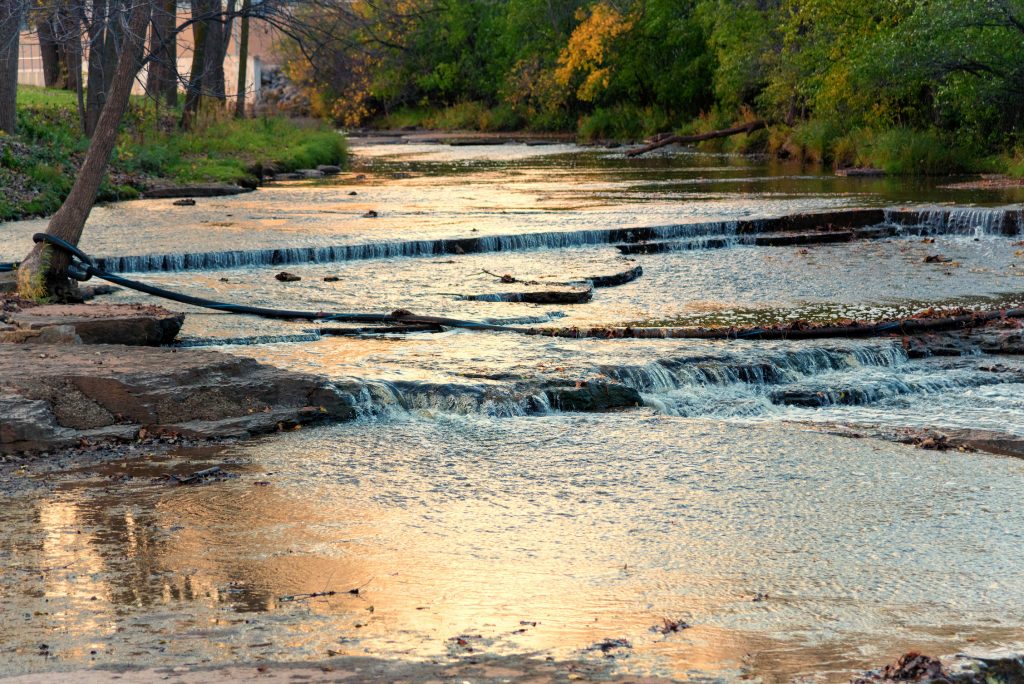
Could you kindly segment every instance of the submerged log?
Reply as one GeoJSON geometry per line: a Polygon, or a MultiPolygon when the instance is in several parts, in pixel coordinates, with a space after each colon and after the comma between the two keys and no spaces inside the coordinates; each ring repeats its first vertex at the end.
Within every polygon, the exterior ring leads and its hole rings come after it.
{"type": "Polygon", "coordinates": [[[874,323],[852,322],[840,325],[834,324],[819,325],[802,322],[772,327],[732,328],[640,327],[554,328],[531,328],[527,334],[574,338],[632,338],[655,339],[673,338],[694,339],[738,339],[761,340],[814,339],[849,337],[875,337],[891,335],[910,335],[949,330],[964,329],[981,326],[993,321],[1024,318],[1024,308],[1005,310],[985,311],[942,317],[923,317],[891,320],[874,323]]]}
{"type": "Polygon", "coordinates": [[[682,136],[678,135],[670,135],[664,136],[645,146],[625,152],[627,157],[634,157],[671,144],[687,144],[752,132],[765,128],[768,124],[763,120],[756,120],[725,129],[716,130],[700,134],[682,136]]]}

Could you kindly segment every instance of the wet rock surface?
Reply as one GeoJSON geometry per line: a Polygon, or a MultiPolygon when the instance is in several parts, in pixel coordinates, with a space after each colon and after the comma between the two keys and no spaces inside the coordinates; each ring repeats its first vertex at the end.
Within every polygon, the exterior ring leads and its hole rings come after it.
{"type": "Polygon", "coordinates": [[[549,388],[545,392],[552,407],[565,411],[596,412],[635,407],[643,405],[642,397],[636,389],[619,384],[600,381],[578,382],[578,386],[570,388],[549,388]]]}
{"type": "Polygon", "coordinates": [[[136,346],[156,346],[172,343],[184,322],[185,314],[172,312],[157,306],[113,304],[85,305],[74,304],[33,306],[6,313],[0,319],[0,342],[71,343],[94,344],[118,344],[136,346]]]}
{"type": "Polygon", "coordinates": [[[852,680],[853,684],[868,684],[878,682],[917,682],[955,684],[1013,684],[1024,681],[1024,656],[1013,655],[993,658],[965,656],[944,660],[916,652],[908,652],[898,658],[895,662],[852,680]]]}
{"type": "Polygon", "coordinates": [[[96,346],[23,344],[0,346],[0,413],[5,417],[0,428],[0,452],[42,451],[101,440],[133,440],[147,435],[175,434],[203,438],[250,435],[328,419],[344,420],[354,417],[356,388],[343,388],[312,375],[286,372],[254,361],[209,351],[103,345],[96,346]]]}
{"type": "Polygon", "coordinates": [[[966,330],[904,337],[903,344],[910,358],[923,358],[931,356],[961,356],[974,355],[979,353],[992,354],[1019,355],[1024,354],[1024,331],[1015,326],[1004,328],[996,326],[987,326],[966,330]]]}

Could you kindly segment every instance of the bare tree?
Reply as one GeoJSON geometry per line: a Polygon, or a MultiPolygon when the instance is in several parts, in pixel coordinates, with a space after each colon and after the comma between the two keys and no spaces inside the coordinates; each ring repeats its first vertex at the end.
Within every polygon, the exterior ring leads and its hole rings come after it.
{"type": "Polygon", "coordinates": [[[153,10],[150,37],[149,53],[152,57],[147,74],[146,90],[151,97],[158,101],[162,99],[169,106],[175,106],[178,100],[177,61],[177,49],[176,16],[177,4],[176,0],[161,0],[153,10]]]}
{"type": "Polygon", "coordinates": [[[17,125],[16,110],[16,89],[18,69],[19,35],[25,8],[22,0],[0,0],[0,130],[14,134],[17,125]]]}
{"type": "MultiPolygon", "coordinates": [[[[146,29],[152,10],[150,0],[133,0],[134,4],[123,4],[117,9],[121,16],[113,17],[123,28],[123,41],[110,81],[110,86],[93,132],[92,138],[82,167],[68,196],[48,224],[47,233],[74,244],[78,242],[103,178],[105,170],[116,141],[121,120],[128,104],[133,82],[141,66],[146,29]]],[[[74,299],[77,295],[77,287],[67,277],[68,255],[47,244],[39,243],[20,266],[18,275],[19,293],[26,298],[38,300],[53,297],[60,299],[74,299]]]]}
{"type": "Polygon", "coordinates": [[[235,117],[240,118],[245,117],[245,103],[249,34],[249,13],[251,9],[251,0],[243,0],[239,40],[239,60],[235,109],[235,117]]]}
{"type": "MultiPolygon", "coordinates": [[[[166,69],[174,81],[187,84],[186,95],[198,106],[201,97],[225,106],[224,59],[232,20],[254,16],[299,44],[303,54],[313,55],[328,35],[324,25],[310,23],[294,8],[302,3],[334,3],[346,0],[266,0],[242,3],[240,10],[236,0],[192,0],[192,15],[172,25],[170,34],[163,40],[152,36],[169,25],[166,15],[173,4],[168,0],[57,0],[69,3],[77,19],[78,38],[88,40],[88,103],[80,109],[92,140],[68,197],[49,222],[47,233],[75,245],[79,242],[118,136],[120,124],[128,105],[132,86],[142,67],[166,69]],[[192,72],[186,80],[177,70],[176,55],[168,49],[167,41],[176,41],[184,31],[193,31],[196,37],[192,72]],[[147,49],[147,30],[151,33],[147,49]]],[[[78,287],[67,277],[68,255],[46,243],[36,245],[20,266],[18,276],[19,293],[30,300],[76,300],[78,287]]],[[[25,0],[0,0],[0,11],[9,4],[25,0]]]]}

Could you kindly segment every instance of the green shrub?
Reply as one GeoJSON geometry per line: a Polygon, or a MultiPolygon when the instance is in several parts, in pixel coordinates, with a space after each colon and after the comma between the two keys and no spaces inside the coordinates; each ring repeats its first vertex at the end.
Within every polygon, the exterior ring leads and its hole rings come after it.
{"type": "Polygon", "coordinates": [[[946,136],[936,131],[918,131],[907,128],[895,128],[876,134],[868,144],[867,157],[873,167],[882,169],[891,174],[898,175],[945,175],[969,171],[976,167],[977,161],[969,150],[964,149],[946,136]]]}

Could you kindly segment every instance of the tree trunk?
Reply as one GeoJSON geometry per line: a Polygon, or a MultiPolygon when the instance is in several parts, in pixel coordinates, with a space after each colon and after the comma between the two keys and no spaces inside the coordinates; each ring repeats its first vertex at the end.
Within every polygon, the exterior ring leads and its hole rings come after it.
{"type": "Polygon", "coordinates": [[[77,14],[65,9],[61,17],[61,25],[64,33],[59,38],[58,55],[59,55],[64,78],[63,88],[70,91],[77,92],[81,90],[82,63],[81,26],[77,14]]]}
{"type": "Polygon", "coordinates": [[[237,95],[235,107],[235,118],[244,118],[245,114],[246,85],[249,33],[249,14],[251,7],[251,0],[243,0],[239,44],[239,64],[237,86],[237,95]]]}
{"type": "Polygon", "coordinates": [[[110,90],[118,62],[118,53],[125,48],[121,22],[125,7],[123,0],[94,0],[94,10],[93,21],[96,25],[90,33],[90,47],[85,129],[88,136],[93,135],[110,90]]]}
{"type": "MultiPolygon", "coordinates": [[[[139,70],[151,6],[148,2],[137,2],[132,8],[106,100],[101,112],[82,166],[68,196],[49,222],[47,233],[77,245],[94,202],[118,135],[120,123],[128,104],[134,79],[139,70]]],[[[36,301],[53,298],[60,300],[77,298],[77,285],[65,275],[69,260],[67,254],[41,242],[35,246],[20,266],[18,274],[19,293],[25,298],[36,301]]]]}
{"type": "Polygon", "coordinates": [[[208,19],[204,18],[204,8],[201,0],[193,0],[192,4],[193,30],[193,55],[180,124],[181,129],[189,130],[198,111],[200,99],[202,95],[205,67],[205,56],[207,39],[208,19]]]}
{"type": "Polygon", "coordinates": [[[147,93],[155,99],[163,99],[171,108],[177,104],[177,69],[176,30],[176,0],[164,0],[154,8],[151,27],[150,50],[151,59],[147,79],[147,93]]]}
{"type": "Polygon", "coordinates": [[[208,12],[212,17],[208,23],[206,39],[204,85],[207,95],[221,101],[225,101],[226,93],[224,66],[224,58],[226,54],[225,44],[227,39],[225,32],[225,24],[221,16],[218,16],[220,11],[220,1],[216,0],[215,2],[205,3],[208,12]]]}
{"type": "Polygon", "coordinates": [[[37,20],[36,25],[44,76],[44,87],[51,88],[65,87],[62,77],[58,44],[54,33],[53,16],[48,15],[37,20]]]}
{"type": "Polygon", "coordinates": [[[16,101],[20,26],[23,8],[22,0],[0,0],[0,130],[10,134],[16,131],[16,101]]]}
{"type": "Polygon", "coordinates": [[[672,135],[661,137],[651,144],[625,152],[627,157],[637,156],[671,144],[685,144],[703,141],[745,133],[749,133],[766,127],[767,123],[762,120],[756,120],[728,128],[700,134],[684,136],[672,135]]]}

